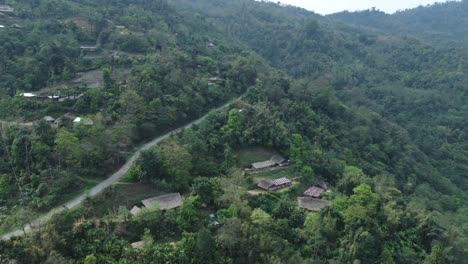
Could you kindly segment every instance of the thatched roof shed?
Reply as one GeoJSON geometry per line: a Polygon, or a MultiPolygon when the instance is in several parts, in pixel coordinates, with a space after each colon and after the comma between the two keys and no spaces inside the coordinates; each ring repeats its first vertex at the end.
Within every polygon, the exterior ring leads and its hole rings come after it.
{"type": "Polygon", "coordinates": [[[154,204],[157,204],[161,210],[164,210],[176,208],[182,205],[182,198],[180,194],[181,193],[170,193],[172,194],[167,194],[150,198],[141,201],[144,206],[148,207],[154,204]]]}
{"type": "Polygon", "coordinates": [[[273,185],[272,181],[270,180],[262,180],[256,185],[259,187],[266,190],[270,189],[273,185]]]}
{"type": "Polygon", "coordinates": [[[298,197],[297,200],[299,207],[310,211],[314,211],[318,212],[319,211],[323,208],[329,206],[331,202],[326,200],[319,199],[307,197],[298,197]]]}
{"type": "Polygon", "coordinates": [[[312,186],[304,192],[305,197],[306,196],[318,198],[319,197],[321,193],[325,192],[325,189],[321,188],[317,186],[312,186]]]}
{"type": "Polygon", "coordinates": [[[145,244],[145,242],[143,241],[137,241],[139,242],[135,242],[131,244],[131,247],[135,249],[140,249],[144,248],[145,244]]]}

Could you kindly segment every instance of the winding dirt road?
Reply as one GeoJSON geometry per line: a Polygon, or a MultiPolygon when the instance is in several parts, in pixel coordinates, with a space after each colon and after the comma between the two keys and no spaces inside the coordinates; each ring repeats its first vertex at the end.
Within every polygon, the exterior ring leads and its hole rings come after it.
{"type": "MultiPolygon", "coordinates": [[[[34,220],[29,224],[23,227],[23,229],[18,229],[2,236],[2,240],[8,240],[15,236],[19,236],[32,231],[35,227],[39,227],[48,221],[51,217],[53,215],[67,209],[71,209],[82,203],[86,198],[95,196],[108,187],[117,182],[125,175],[138,158],[143,150],[147,150],[163,141],[172,135],[176,134],[185,129],[190,128],[194,125],[198,124],[205,120],[209,113],[204,115],[204,116],[181,127],[156,138],[140,147],[134,154],[118,171],[114,173],[108,178],[94,187],[89,192],[80,195],[72,200],[67,202],[62,205],[51,210],[46,214],[34,220]]],[[[231,101],[211,111],[217,111],[225,108],[232,104],[233,101],[231,101]]]]}

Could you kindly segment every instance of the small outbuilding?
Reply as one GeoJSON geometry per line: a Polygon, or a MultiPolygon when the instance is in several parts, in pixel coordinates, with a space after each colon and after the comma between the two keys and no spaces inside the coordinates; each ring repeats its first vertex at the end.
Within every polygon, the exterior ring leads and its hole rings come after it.
{"type": "Polygon", "coordinates": [[[82,124],[87,126],[91,126],[95,124],[94,123],[92,119],[88,118],[76,117],[73,121],[73,123],[78,124],[82,124]]]}
{"type": "Polygon", "coordinates": [[[97,46],[93,45],[81,45],[80,48],[82,51],[87,52],[96,52],[98,50],[97,46]]]}
{"type": "Polygon", "coordinates": [[[137,242],[131,243],[131,247],[134,249],[143,249],[145,246],[145,242],[143,241],[139,241],[137,242]]]}
{"type": "Polygon", "coordinates": [[[135,206],[130,210],[130,214],[134,215],[138,214],[141,210],[142,209],[137,206],[135,206]]]}
{"type": "Polygon", "coordinates": [[[35,98],[38,96],[34,93],[26,92],[25,93],[21,93],[21,96],[25,98],[35,98]]]}
{"type": "Polygon", "coordinates": [[[304,195],[310,197],[318,198],[324,192],[328,190],[328,185],[323,179],[319,177],[313,185],[304,192],[304,195]]]}
{"type": "Polygon", "coordinates": [[[289,186],[292,185],[292,181],[284,177],[273,180],[261,180],[257,185],[258,187],[267,191],[272,192],[289,186]]]}
{"type": "Polygon", "coordinates": [[[299,197],[297,198],[298,206],[301,208],[311,211],[317,212],[326,207],[330,205],[331,202],[326,200],[319,199],[308,197],[299,197]]]}
{"type": "Polygon", "coordinates": [[[55,121],[55,120],[56,119],[50,116],[46,116],[42,119],[51,124],[55,121]]]}
{"type": "Polygon", "coordinates": [[[148,207],[152,205],[157,204],[161,210],[166,210],[176,208],[181,206],[182,204],[182,198],[180,194],[181,193],[170,193],[172,194],[167,194],[154,197],[146,199],[141,201],[144,206],[148,207]]]}
{"type": "Polygon", "coordinates": [[[213,84],[217,83],[220,79],[219,77],[210,77],[208,80],[208,84],[212,85],[213,84]]]}

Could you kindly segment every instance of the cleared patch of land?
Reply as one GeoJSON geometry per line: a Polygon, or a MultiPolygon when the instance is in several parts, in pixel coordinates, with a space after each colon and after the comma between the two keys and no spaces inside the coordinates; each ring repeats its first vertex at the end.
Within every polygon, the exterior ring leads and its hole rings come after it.
{"type": "Polygon", "coordinates": [[[238,158],[238,165],[245,168],[250,166],[253,163],[268,160],[274,155],[278,154],[275,150],[267,148],[261,147],[250,147],[248,148],[243,148],[236,151],[236,154],[238,158]]]}
{"type": "MultiPolygon", "coordinates": [[[[47,87],[42,89],[37,93],[40,95],[49,95],[54,93],[58,93],[66,88],[80,87],[93,88],[98,88],[103,86],[104,84],[102,71],[98,69],[85,72],[79,72],[74,79],[47,87]]],[[[122,81],[128,79],[130,73],[130,69],[126,68],[114,68],[111,74],[112,78],[117,81],[122,81]]]]}

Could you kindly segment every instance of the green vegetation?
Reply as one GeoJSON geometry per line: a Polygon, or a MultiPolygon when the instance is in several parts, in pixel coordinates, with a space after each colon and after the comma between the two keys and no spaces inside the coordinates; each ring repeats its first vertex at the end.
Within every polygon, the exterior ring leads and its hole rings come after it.
{"type": "MultiPolygon", "coordinates": [[[[451,19],[459,19],[454,6],[465,6],[467,2],[443,4],[399,13],[395,17],[410,17],[408,30],[403,31],[392,16],[383,15],[381,29],[358,28],[296,8],[248,0],[229,1],[209,0],[83,0],[46,0],[42,1],[6,1],[17,10],[11,18],[25,27],[0,30],[0,118],[10,121],[0,128],[0,232],[34,220],[29,211],[40,214],[61,203],[72,195],[100,181],[121,166],[139,144],[189,121],[233,98],[244,95],[227,109],[210,113],[204,121],[169,137],[160,144],[142,152],[125,177],[125,183],[116,184],[96,197],[87,199],[76,209],[61,212],[36,231],[0,242],[0,262],[35,263],[424,263],[465,263],[468,242],[467,213],[468,160],[467,53],[465,47],[440,48],[448,41],[463,41],[468,34],[437,28],[451,36],[449,40],[434,40],[430,46],[413,37],[427,39],[429,34],[412,20],[440,19],[439,9],[454,14],[451,19]],[[333,191],[322,196],[332,204],[316,214],[299,208],[296,199],[316,181],[318,175],[326,180],[333,191]],[[133,216],[127,211],[142,199],[168,192],[181,192],[185,200],[179,208],[168,210],[150,207],[133,216]],[[245,175],[240,169],[253,162],[267,160],[277,152],[291,160],[290,168],[245,175]],[[279,191],[250,193],[258,179],[275,179],[280,177],[299,178],[293,186],[279,191]],[[55,93],[68,100],[57,101],[20,96],[24,92],[55,93]],[[44,120],[29,126],[13,123],[38,120],[45,115],[62,116],[60,123],[52,126],[44,120]],[[73,85],[81,76],[91,76],[98,86],[73,85]],[[80,45],[96,45],[96,52],[80,51],[80,45]],[[79,116],[93,122],[72,122],[79,116]]],[[[357,13],[336,15],[335,19],[348,20],[357,13]]]]}

